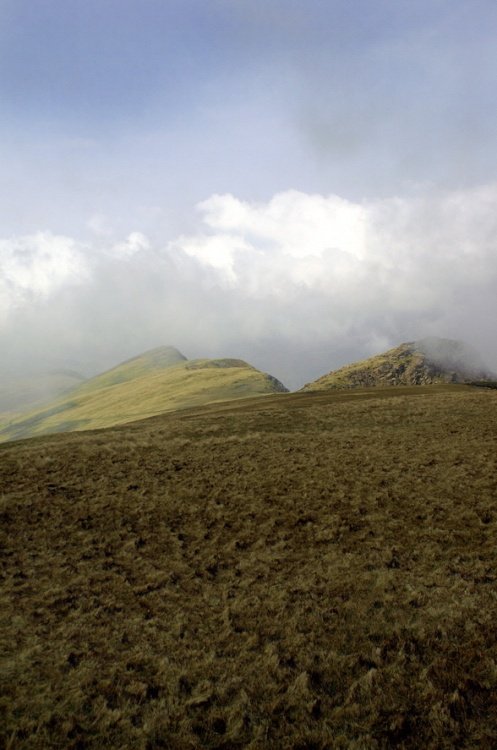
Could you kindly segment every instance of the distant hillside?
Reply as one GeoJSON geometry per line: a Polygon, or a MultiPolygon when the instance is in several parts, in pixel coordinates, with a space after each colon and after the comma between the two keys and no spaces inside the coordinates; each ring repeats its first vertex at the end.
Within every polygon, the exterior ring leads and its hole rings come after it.
{"type": "Polygon", "coordinates": [[[34,374],[30,376],[15,376],[11,374],[0,374],[0,414],[13,413],[30,409],[47,401],[57,398],[82,384],[86,380],[83,376],[76,372],[68,370],[59,370],[54,372],[34,374]]]}
{"type": "Polygon", "coordinates": [[[13,419],[0,427],[0,442],[55,432],[60,432],[107,427],[132,421],[169,411],[213,402],[287,391],[285,387],[273,377],[260,371],[243,361],[235,359],[204,359],[188,360],[173,347],[161,347],[129,360],[87,381],[77,389],[37,410],[13,419]]]}
{"type": "Polygon", "coordinates": [[[135,379],[144,375],[148,375],[155,371],[160,371],[183,362],[188,361],[186,357],[174,347],[170,346],[162,346],[151,350],[129,359],[104,372],[88,380],[84,387],[84,392],[91,392],[108,386],[112,386],[135,379]]]}
{"type": "Polygon", "coordinates": [[[496,377],[486,368],[477,352],[463,342],[432,337],[415,342],[404,343],[386,352],[335,370],[304,386],[303,390],[319,390],[337,388],[350,388],[405,385],[425,385],[439,383],[460,383],[491,380],[496,377]]]}

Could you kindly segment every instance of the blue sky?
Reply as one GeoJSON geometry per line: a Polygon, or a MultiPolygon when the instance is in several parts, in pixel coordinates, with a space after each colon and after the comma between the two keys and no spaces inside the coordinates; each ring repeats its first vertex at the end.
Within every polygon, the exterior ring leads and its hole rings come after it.
{"type": "MultiPolygon", "coordinates": [[[[206,233],[213,236],[219,258],[227,258],[226,244],[253,243],[254,261],[280,241],[263,235],[259,223],[276,195],[302,194],[301,206],[329,226],[319,209],[312,210],[306,196],[335,197],[378,214],[383,200],[414,217],[422,201],[439,209],[423,209],[424,233],[399,215],[389,220],[398,226],[399,269],[414,264],[416,242],[432,248],[434,225],[455,223],[447,207],[463,200],[470,228],[494,204],[484,187],[494,184],[497,165],[497,67],[496,62],[497,4],[490,0],[0,0],[0,236],[3,242],[3,339],[16,357],[18,336],[41,338],[29,314],[46,315],[45,327],[60,344],[60,356],[76,356],[69,331],[52,329],[64,284],[39,291],[50,236],[67,239],[89,263],[78,305],[69,315],[79,347],[97,366],[103,362],[84,323],[105,286],[96,269],[133,235],[143,236],[141,269],[172,247],[199,267],[177,303],[179,327],[168,326],[164,334],[181,348],[181,336],[194,349],[207,341],[212,352],[239,345],[248,355],[257,351],[261,366],[267,359],[256,320],[262,308],[252,295],[265,284],[238,274],[238,295],[247,299],[247,321],[221,336],[215,291],[202,300],[212,314],[212,330],[196,338],[191,307],[200,296],[207,259],[191,250],[206,233]],[[257,227],[213,226],[210,209],[198,208],[215,195],[230,196],[242,204],[259,205],[257,227]],[[31,282],[19,282],[29,258],[31,282]]],[[[324,355],[313,355],[316,370],[335,359],[428,329],[451,334],[451,326],[435,311],[427,315],[422,300],[415,310],[398,310],[399,326],[377,320],[371,331],[357,334],[363,323],[352,307],[341,331],[333,333],[336,311],[322,302],[328,329],[317,336],[324,355]]],[[[128,318],[111,313],[117,341],[109,357],[129,354],[124,341],[136,346],[162,343],[154,326],[147,328],[140,289],[134,301],[146,330],[142,338],[127,335],[128,318]]],[[[467,289],[467,315],[480,333],[484,327],[475,311],[481,292],[467,289]]],[[[270,321],[282,313],[268,289],[263,308],[270,321]]],[[[282,326],[273,334],[288,346],[303,343],[282,326]]],[[[332,232],[336,246],[346,254],[351,233],[346,229],[342,239],[332,232]]],[[[288,297],[305,295],[305,283],[295,278],[288,297]]],[[[322,236],[322,225],[309,224],[306,213],[303,223],[310,235],[322,236]]],[[[302,339],[317,339],[312,315],[302,339]]],[[[158,295],[156,316],[162,320],[168,304],[158,295]]],[[[121,302],[107,288],[108,312],[121,302]]],[[[292,262],[283,253],[281,274],[285,279],[292,262]]],[[[330,201],[328,211],[338,211],[338,203],[330,201]]],[[[485,264],[493,257],[485,244],[485,264]]],[[[164,300],[171,293],[165,281],[164,300]]],[[[473,250],[481,260],[482,246],[473,250]]]]}

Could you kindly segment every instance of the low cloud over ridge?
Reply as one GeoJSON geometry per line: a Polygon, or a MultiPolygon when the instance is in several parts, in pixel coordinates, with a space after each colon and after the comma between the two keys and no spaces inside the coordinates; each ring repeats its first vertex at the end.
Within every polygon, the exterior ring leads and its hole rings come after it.
{"type": "Polygon", "coordinates": [[[162,342],[175,344],[189,356],[243,356],[295,387],[354,357],[363,357],[400,342],[434,334],[465,338],[477,347],[491,366],[497,365],[497,348],[493,329],[497,308],[497,183],[463,191],[441,192],[430,191],[409,197],[358,203],[333,195],[326,196],[290,190],[278,193],[265,203],[246,202],[232,195],[214,195],[197,206],[200,219],[197,231],[171,239],[161,246],[150,241],[140,227],[126,238],[112,238],[109,231],[96,233],[92,243],[44,231],[33,235],[0,240],[0,336],[5,357],[14,366],[88,363],[94,371],[162,342]]]}

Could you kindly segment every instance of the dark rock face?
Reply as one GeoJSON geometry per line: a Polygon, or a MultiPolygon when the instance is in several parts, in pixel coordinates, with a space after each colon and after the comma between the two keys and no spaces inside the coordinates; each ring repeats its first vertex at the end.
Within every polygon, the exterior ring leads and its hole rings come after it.
{"type": "Polygon", "coordinates": [[[268,373],[265,373],[266,377],[271,385],[274,392],[288,393],[289,389],[285,386],[276,378],[268,373]]]}

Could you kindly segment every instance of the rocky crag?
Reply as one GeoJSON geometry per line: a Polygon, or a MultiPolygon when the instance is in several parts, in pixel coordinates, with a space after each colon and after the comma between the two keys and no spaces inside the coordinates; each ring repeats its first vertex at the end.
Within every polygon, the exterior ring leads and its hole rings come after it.
{"type": "Polygon", "coordinates": [[[407,342],[376,356],[337,369],[304,386],[303,390],[316,390],[409,385],[424,385],[440,383],[463,383],[475,381],[485,382],[495,380],[496,376],[485,366],[477,352],[463,342],[432,337],[413,342],[407,342]]]}

